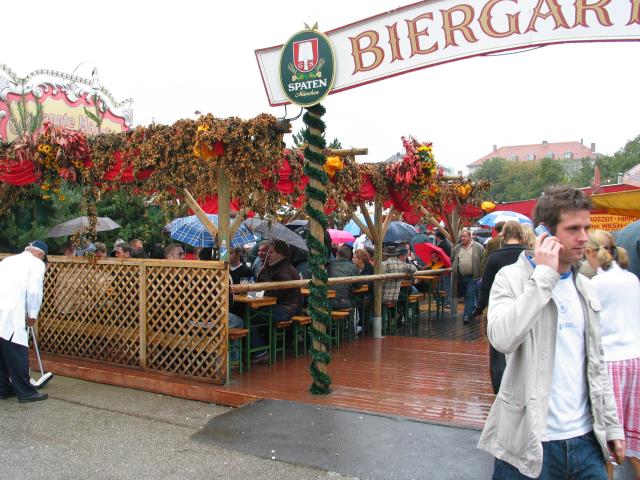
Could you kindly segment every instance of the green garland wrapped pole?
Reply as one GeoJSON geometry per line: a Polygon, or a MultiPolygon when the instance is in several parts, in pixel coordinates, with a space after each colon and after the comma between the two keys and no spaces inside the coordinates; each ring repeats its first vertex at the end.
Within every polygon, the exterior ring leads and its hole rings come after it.
{"type": "Polygon", "coordinates": [[[312,347],[311,351],[312,359],[310,370],[313,380],[309,391],[314,394],[329,394],[331,381],[328,372],[328,365],[331,360],[329,349],[331,339],[326,330],[330,324],[330,314],[327,302],[327,275],[325,267],[328,252],[324,242],[324,231],[328,225],[327,217],[324,213],[324,205],[327,198],[325,190],[325,186],[329,179],[323,168],[325,161],[325,157],[323,153],[326,143],[322,135],[325,129],[325,125],[321,118],[325,112],[325,108],[318,104],[308,108],[303,118],[306,128],[303,135],[308,146],[304,149],[304,172],[309,178],[309,182],[306,188],[306,201],[305,208],[310,220],[310,230],[311,234],[308,240],[309,250],[309,264],[312,275],[312,281],[310,286],[309,309],[312,320],[312,347]]]}

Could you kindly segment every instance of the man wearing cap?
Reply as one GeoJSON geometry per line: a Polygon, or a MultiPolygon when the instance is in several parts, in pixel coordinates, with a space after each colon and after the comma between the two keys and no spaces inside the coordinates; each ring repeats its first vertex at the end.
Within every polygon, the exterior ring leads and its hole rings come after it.
{"type": "Polygon", "coordinates": [[[28,326],[34,325],[42,303],[45,266],[47,259],[48,247],[44,242],[37,240],[30,243],[21,254],[9,257],[0,262],[0,399],[17,396],[20,403],[32,402],[47,399],[48,395],[40,393],[31,385],[28,360],[28,326]]]}

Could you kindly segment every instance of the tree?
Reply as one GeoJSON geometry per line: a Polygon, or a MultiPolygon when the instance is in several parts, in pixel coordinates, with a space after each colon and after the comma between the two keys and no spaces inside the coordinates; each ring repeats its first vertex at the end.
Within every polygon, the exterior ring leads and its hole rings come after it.
{"type": "MultiPolygon", "coordinates": [[[[304,141],[303,135],[304,129],[301,129],[297,132],[292,135],[294,146],[297,148],[303,148],[306,144],[305,139],[304,141]]],[[[327,148],[334,149],[342,149],[342,144],[338,138],[334,138],[327,146],[327,148]]],[[[323,135],[324,138],[324,132],[323,135]]]]}

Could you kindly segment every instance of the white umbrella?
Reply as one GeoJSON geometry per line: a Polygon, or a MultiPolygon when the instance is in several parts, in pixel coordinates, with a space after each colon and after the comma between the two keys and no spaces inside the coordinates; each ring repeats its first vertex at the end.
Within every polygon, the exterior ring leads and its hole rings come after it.
{"type": "MultiPolygon", "coordinates": [[[[67,236],[85,232],[89,226],[89,218],[86,216],[81,216],[64,222],[53,227],[47,232],[47,237],[56,237],[67,236]]],[[[113,230],[114,229],[120,228],[120,225],[108,217],[97,217],[96,232],[113,230]]]]}

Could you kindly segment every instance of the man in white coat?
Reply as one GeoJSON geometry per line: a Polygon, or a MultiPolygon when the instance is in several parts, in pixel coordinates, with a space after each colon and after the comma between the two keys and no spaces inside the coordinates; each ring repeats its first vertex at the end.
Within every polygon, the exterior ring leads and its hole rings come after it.
{"type": "Polygon", "coordinates": [[[46,400],[49,395],[40,393],[31,385],[28,360],[28,326],[34,325],[42,303],[45,265],[48,248],[44,242],[37,240],[30,243],[21,254],[9,257],[0,262],[0,399],[17,396],[20,403],[46,400]]]}

